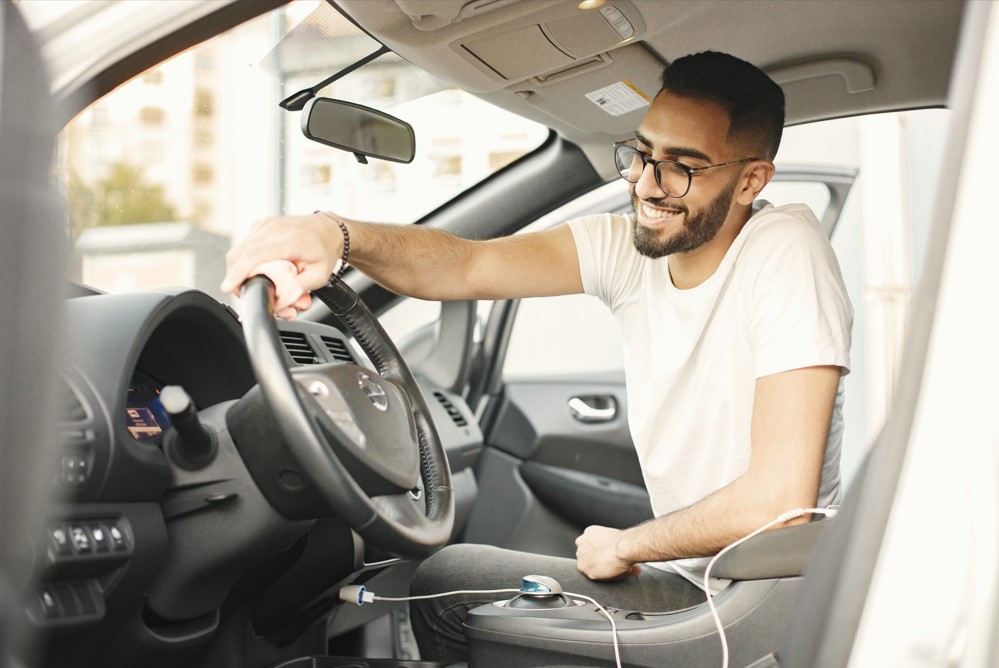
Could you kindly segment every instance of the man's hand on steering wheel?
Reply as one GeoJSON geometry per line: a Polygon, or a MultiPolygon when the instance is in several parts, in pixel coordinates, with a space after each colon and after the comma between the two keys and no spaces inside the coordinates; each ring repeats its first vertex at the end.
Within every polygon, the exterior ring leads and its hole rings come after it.
{"type": "Polygon", "coordinates": [[[253,275],[265,274],[275,283],[275,313],[285,319],[290,319],[299,311],[307,309],[312,303],[308,293],[325,285],[343,255],[344,236],[334,215],[318,213],[298,216],[282,216],[263,219],[255,224],[246,238],[234,246],[226,255],[227,273],[221,284],[221,291],[239,296],[244,282],[253,275]],[[276,261],[284,261],[283,265],[272,265],[276,261]]]}

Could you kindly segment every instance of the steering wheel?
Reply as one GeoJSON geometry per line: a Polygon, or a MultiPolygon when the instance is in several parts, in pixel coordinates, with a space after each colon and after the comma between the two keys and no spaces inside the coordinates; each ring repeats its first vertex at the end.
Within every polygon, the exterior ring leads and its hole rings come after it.
{"type": "Polygon", "coordinates": [[[422,393],[406,362],[376,318],[351,288],[338,279],[313,294],[331,308],[377,369],[377,373],[353,364],[328,364],[299,367],[290,373],[286,366],[283,347],[272,315],[273,283],[264,276],[254,276],[245,282],[240,295],[244,306],[243,327],[251,363],[262,394],[293,457],[325,503],[367,541],[393,553],[409,557],[424,557],[448,542],[454,523],[454,498],[448,459],[422,393]]]}

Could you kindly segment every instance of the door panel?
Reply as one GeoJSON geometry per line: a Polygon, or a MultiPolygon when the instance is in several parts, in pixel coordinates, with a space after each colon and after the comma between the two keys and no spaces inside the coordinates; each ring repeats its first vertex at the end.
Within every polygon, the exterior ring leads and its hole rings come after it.
{"type": "Polygon", "coordinates": [[[486,438],[486,448],[476,472],[480,486],[479,495],[464,540],[568,557],[575,555],[574,540],[591,523],[624,528],[651,518],[651,508],[627,424],[627,403],[622,372],[604,372],[576,378],[512,381],[505,383],[504,396],[486,438]],[[597,410],[614,407],[613,418],[586,422],[575,417],[569,403],[577,397],[597,406],[597,410]]]}
{"type": "Polygon", "coordinates": [[[508,382],[505,389],[505,399],[487,439],[487,444],[527,461],[602,475],[641,485],[643,480],[627,424],[627,403],[623,374],[603,374],[603,377],[617,375],[617,381],[567,380],[508,382]],[[609,421],[583,422],[574,417],[568,404],[577,397],[598,397],[615,402],[617,415],[609,421]]]}
{"type": "Polygon", "coordinates": [[[580,532],[574,525],[561,518],[539,501],[520,473],[524,461],[496,448],[486,447],[482,454],[475,472],[479,481],[479,495],[462,538],[465,542],[485,544],[542,554],[570,557],[575,555],[574,540],[580,532]]]}
{"type": "Polygon", "coordinates": [[[652,515],[648,493],[643,486],[618,480],[599,474],[580,471],[565,467],[551,466],[526,460],[520,467],[519,471],[522,478],[541,503],[552,510],[555,514],[582,529],[592,524],[624,529],[650,519],[652,515]]]}

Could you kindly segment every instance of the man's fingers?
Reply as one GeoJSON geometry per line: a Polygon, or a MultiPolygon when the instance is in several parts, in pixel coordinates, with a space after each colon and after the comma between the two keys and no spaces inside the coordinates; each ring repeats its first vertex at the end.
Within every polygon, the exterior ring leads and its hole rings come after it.
{"type": "Polygon", "coordinates": [[[299,312],[304,311],[310,308],[312,303],[312,298],[309,293],[305,293],[293,304],[294,308],[299,312]]]}
{"type": "Polygon", "coordinates": [[[260,263],[254,259],[245,256],[229,267],[220,288],[225,293],[232,293],[239,297],[239,292],[242,285],[250,276],[251,270],[260,263]]]}

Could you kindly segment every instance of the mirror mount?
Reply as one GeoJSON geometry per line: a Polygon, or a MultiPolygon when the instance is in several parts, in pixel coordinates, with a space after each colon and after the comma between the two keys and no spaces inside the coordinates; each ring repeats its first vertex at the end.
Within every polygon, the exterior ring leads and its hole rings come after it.
{"type": "Polygon", "coordinates": [[[280,102],[278,106],[289,111],[301,111],[309,101],[315,98],[319,91],[332,83],[390,51],[386,46],[382,45],[379,49],[321,81],[311,87],[297,91],[280,102]]]}
{"type": "Polygon", "coordinates": [[[304,108],[307,102],[315,97],[316,93],[313,89],[303,89],[282,100],[278,105],[288,111],[298,111],[304,108]]]}

